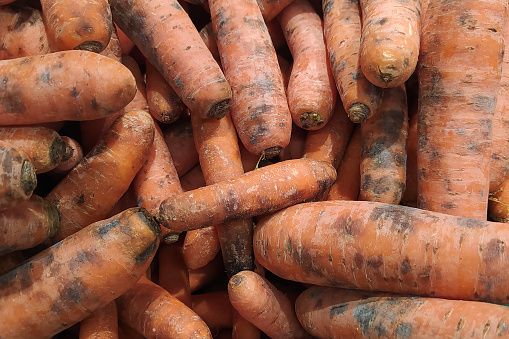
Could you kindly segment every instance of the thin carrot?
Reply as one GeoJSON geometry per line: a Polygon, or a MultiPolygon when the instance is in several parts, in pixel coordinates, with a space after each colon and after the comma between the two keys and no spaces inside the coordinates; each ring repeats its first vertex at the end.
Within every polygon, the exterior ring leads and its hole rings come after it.
{"type": "Polygon", "coordinates": [[[115,301],[112,301],[94,312],[86,318],[81,321],[79,325],[79,339],[118,339],[118,315],[115,301]]]}
{"type": "Polygon", "coordinates": [[[194,143],[193,134],[190,117],[186,114],[163,130],[163,136],[170,152],[173,163],[180,178],[196,165],[199,163],[199,156],[194,143]]]}
{"type": "Polygon", "coordinates": [[[369,118],[377,109],[382,99],[383,90],[368,81],[361,70],[360,61],[361,31],[362,27],[360,10],[358,1],[344,0],[323,0],[324,31],[329,59],[341,100],[348,115],[353,122],[360,123],[369,118]]]}
{"type": "Polygon", "coordinates": [[[55,173],[66,174],[80,162],[84,155],[81,146],[78,141],[74,139],[67,136],[61,136],[62,141],[64,141],[66,145],[66,151],[63,156],[60,162],[52,171],[55,173]]]}
{"type": "Polygon", "coordinates": [[[190,308],[192,304],[191,293],[189,283],[189,276],[188,269],[184,261],[182,253],[182,241],[180,238],[179,241],[171,244],[162,244],[158,251],[158,284],[173,296],[190,308]]]}
{"type": "Polygon", "coordinates": [[[270,22],[287,6],[295,0],[257,0],[258,5],[265,21],[270,22]]]}
{"type": "Polygon", "coordinates": [[[186,232],[182,250],[183,258],[186,264],[189,269],[197,269],[204,266],[214,259],[220,251],[221,247],[215,225],[194,230],[191,230],[186,232]]]}
{"type": "Polygon", "coordinates": [[[37,178],[35,169],[29,160],[21,153],[9,146],[4,146],[0,143],[0,210],[10,207],[27,200],[31,197],[33,192],[37,185],[37,178]]]}
{"type": "Polygon", "coordinates": [[[203,288],[205,288],[217,280],[224,276],[224,267],[222,257],[219,253],[215,258],[210,261],[205,265],[199,268],[193,269],[188,269],[189,275],[189,279],[190,289],[192,293],[193,293],[203,288]]]}
{"type": "Polygon", "coordinates": [[[141,276],[146,270],[153,257],[159,243],[160,233],[159,226],[148,212],[141,208],[134,208],[108,219],[94,223],[57,244],[41,252],[13,270],[0,277],[0,336],[7,338],[48,338],[84,319],[92,312],[104,306],[128,290],[141,276]]]}
{"type": "Polygon", "coordinates": [[[138,1],[114,0],[110,2],[114,20],[124,33],[132,40],[147,59],[163,76],[172,87],[192,113],[204,118],[208,117],[220,119],[227,113],[232,93],[222,71],[203,41],[190,18],[176,0],[166,1],[138,1]]]}
{"type": "Polygon", "coordinates": [[[192,295],[192,309],[205,322],[212,332],[217,332],[221,329],[226,328],[232,328],[233,312],[233,308],[230,302],[227,290],[217,290],[219,291],[214,291],[192,295]]]}

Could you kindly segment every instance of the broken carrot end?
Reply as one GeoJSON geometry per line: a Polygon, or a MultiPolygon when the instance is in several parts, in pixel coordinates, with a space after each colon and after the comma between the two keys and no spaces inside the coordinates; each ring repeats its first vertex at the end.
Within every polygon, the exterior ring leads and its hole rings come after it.
{"type": "Polygon", "coordinates": [[[218,119],[218,120],[223,118],[227,113],[229,109],[229,105],[230,99],[225,99],[213,105],[207,114],[208,117],[218,119]]]}
{"type": "Polygon", "coordinates": [[[361,103],[357,102],[351,105],[348,111],[348,115],[351,121],[355,123],[361,123],[365,121],[369,116],[371,112],[369,108],[365,105],[361,103]]]}
{"type": "Polygon", "coordinates": [[[299,120],[302,127],[302,128],[307,129],[318,127],[324,123],[324,119],[323,118],[320,114],[312,112],[305,112],[300,116],[299,120]]]}
{"type": "Polygon", "coordinates": [[[99,53],[103,50],[105,46],[100,42],[98,41],[86,41],[82,43],[74,48],[76,50],[84,50],[92,52],[99,53]]]}
{"type": "Polygon", "coordinates": [[[21,187],[26,195],[30,195],[33,192],[37,185],[37,178],[35,169],[31,162],[27,160],[26,159],[23,163],[21,171],[21,187]]]}

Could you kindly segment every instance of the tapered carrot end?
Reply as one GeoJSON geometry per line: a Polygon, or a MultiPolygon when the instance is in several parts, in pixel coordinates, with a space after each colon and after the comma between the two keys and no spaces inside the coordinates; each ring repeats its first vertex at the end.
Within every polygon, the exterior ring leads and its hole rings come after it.
{"type": "Polygon", "coordinates": [[[240,285],[242,283],[243,279],[243,278],[242,274],[237,274],[230,278],[229,284],[233,287],[236,287],[240,285]]]}
{"type": "Polygon", "coordinates": [[[31,162],[27,160],[26,159],[23,163],[21,171],[21,182],[20,180],[21,187],[24,193],[28,196],[32,194],[37,185],[37,178],[36,174],[35,169],[31,162]]]}
{"type": "Polygon", "coordinates": [[[352,104],[348,111],[348,115],[351,121],[355,123],[361,123],[365,121],[370,116],[371,112],[370,108],[363,104],[358,102],[357,102],[353,104],[352,104]]]}

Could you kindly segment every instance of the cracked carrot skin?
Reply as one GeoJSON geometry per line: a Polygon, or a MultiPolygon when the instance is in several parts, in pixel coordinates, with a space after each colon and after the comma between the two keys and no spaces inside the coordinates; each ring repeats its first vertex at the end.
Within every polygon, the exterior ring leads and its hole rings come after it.
{"type": "Polygon", "coordinates": [[[68,120],[77,121],[97,119],[118,111],[127,105],[136,94],[136,85],[134,77],[128,69],[117,61],[93,52],[71,50],[27,57],[0,61],[0,125],[13,125],[30,124],[68,120]]]}
{"type": "Polygon", "coordinates": [[[318,285],[409,294],[442,298],[483,301],[508,305],[509,299],[505,287],[509,279],[508,262],[503,252],[509,236],[506,224],[455,216],[398,205],[361,201],[327,201],[296,205],[278,212],[258,223],[254,233],[254,245],[255,258],[268,270],[285,279],[318,285]]]}
{"type": "Polygon", "coordinates": [[[165,1],[161,0],[142,1],[136,0],[114,0],[110,2],[114,20],[119,27],[135,44],[147,59],[163,76],[172,87],[192,113],[205,118],[209,117],[219,119],[227,113],[232,94],[230,86],[226,80],[220,67],[211,54],[189,16],[176,0],[165,1]]]}
{"type": "Polygon", "coordinates": [[[162,202],[157,217],[162,225],[178,231],[184,231],[206,227],[234,219],[247,218],[271,212],[300,202],[309,201],[321,196],[329,189],[336,179],[336,171],[329,163],[312,159],[295,159],[280,162],[260,168],[237,177],[173,196],[162,202]]]}
{"type": "Polygon", "coordinates": [[[341,101],[350,119],[355,123],[360,123],[370,118],[376,111],[381,102],[383,95],[383,89],[372,84],[364,75],[361,69],[360,62],[361,30],[361,18],[358,0],[323,0],[322,5],[323,9],[324,33],[329,60],[341,101]]]}
{"type": "Polygon", "coordinates": [[[421,0],[402,1],[396,0],[383,1],[377,0],[359,0],[360,7],[362,12],[362,23],[360,54],[360,63],[362,72],[367,79],[375,85],[383,88],[396,87],[404,83],[412,74],[416,68],[419,53],[421,24],[421,0]]]}
{"type": "Polygon", "coordinates": [[[18,267],[0,277],[0,336],[13,339],[20,338],[49,338],[89,316],[94,311],[104,306],[127,291],[147,270],[159,244],[160,236],[160,227],[147,211],[141,208],[132,208],[125,211],[111,218],[94,223],[62,241],[37,254],[18,267]]]}

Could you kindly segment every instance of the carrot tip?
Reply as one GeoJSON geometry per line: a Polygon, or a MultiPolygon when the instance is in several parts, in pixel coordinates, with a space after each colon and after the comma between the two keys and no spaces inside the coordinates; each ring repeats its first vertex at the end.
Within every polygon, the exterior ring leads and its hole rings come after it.
{"type": "Polygon", "coordinates": [[[98,41],[86,41],[81,44],[75,47],[74,49],[77,50],[83,50],[99,53],[104,49],[104,47],[102,43],[98,41]]]}
{"type": "MultiPolygon", "coordinates": [[[[68,152],[67,148],[70,147],[63,140],[59,138],[55,138],[50,147],[49,152],[49,156],[51,164],[56,165],[61,161],[62,161],[64,155],[68,152]]],[[[72,154],[72,147],[71,149],[71,154],[69,155],[69,159],[72,154]]]]}
{"type": "Polygon", "coordinates": [[[231,286],[238,286],[242,283],[243,279],[242,275],[237,274],[232,277],[231,278],[229,282],[231,286]]]}
{"type": "Polygon", "coordinates": [[[365,121],[369,116],[371,112],[369,108],[365,105],[361,103],[357,102],[353,104],[352,104],[348,111],[348,115],[351,121],[355,123],[361,123],[365,121]]]}
{"type": "Polygon", "coordinates": [[[66,162],[67,161],[71,158],[74,153],[74,149],[70,146],[71,145],[65,144],[65,148],[64,152],[60,161],[62,162],[66,162]]]}
{"type": "Polygon", "coordinates": [[[280,146],[273,146],[275,147],[271,147],[264,150],[263,153],[265,158],[263,159],[269,159],[279,155],[279,154],[283,148],[280,146]]]}
{"type": "Polygon", "coordinates": [[[22,165],[21,182],[21,187],[27,196],[32,194],[37,185],[37,177],[35,171],[35,169],[31,162],[27,160],[25,160],[22,165]]]}
{"type": "Polygon", "coordinates": [[[229,109],[229,105],[230,99],[225,99],[213,105],[207,114],[208,117],[218,119],[218,120],[223,118],[227,113],[229,109]]]}
{"type": "Polygon", "coordinates": [[[398,79],[399,75],[399,72],[396,67],[390,65],[382,69],[378,68],[378,76],[383,83],[387,84],[388,86],[390,83],[392,88],[394,86],[398,84],[391,84],[393,82],[398,79]]]}
{"type": "Polygon", "coordinates": [[[299,120],[302,127],[302,128],[307,129],[315,127],[322,125],[324,121],[321,115],[317,113],[311,112],[305,112],[300,116],[299,120]]]}

